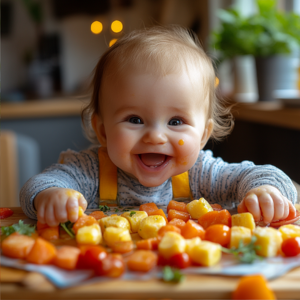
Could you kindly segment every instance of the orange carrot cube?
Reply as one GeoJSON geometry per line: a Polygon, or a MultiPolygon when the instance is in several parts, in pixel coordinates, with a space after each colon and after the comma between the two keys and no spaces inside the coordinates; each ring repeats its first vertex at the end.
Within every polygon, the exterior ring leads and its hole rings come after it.
{"type": "Polygon", "coordinates": [[[99,220],[105,217],[107,217],[107,215],[105,215],[103,211],[94,211],[90,214],[88,215],[91,216],[95,218],[97,220],[99,220]]]}
{"type": "Polygon", "coordinates": [[[92,216],[84,215],[79,218],[78,219],[74,224],[72,230],[73,228],[74,233],[77,234],[78,229],[85,226],[90,226],[94,224],[95,224],[99,225],[98,221],[92,216]]]}
{"type": "Polygon", "coordinates": [[[157,254],[152,251],[146,250],[138,250],[133,253],[132,253],[128,259],[127,264],[128,268],[133,271],[137,271],[146,272],[150,271],[152,268],[156,266],[157,262],[157,254]]]}
{"type": "Polygon", "coordinates": [[[171,225],[173,225],[177,227],[182,230],[183,227],[185,226],[186,222],[181,219],[176,218],[172,219],[169,223],[171,225]]]}
{"type": "Polygon", "coordinates": [[[186,207],[186,203],[182,202],[178,202],[178,201],[171,200],[168,205],[167,207],[167,211],[168,213],[170,209],[173,209],[179,211],[188,212],[186,207]]]}
{"type": "Polygon", "coordinates": [[[166,221],[167,224],[168,222],[168,220],[163,210],[161,209],[157,209],[156,211],[152,211],[148,213],[148,216],[157,215],[163,216],[166,221]]]}
{"type": "Polygon", "coordinates": [[[54,226],[56,227],[50,227],[43,229],[39,231],[39,236],[47,240],[55,240],[59,239],[59,226],[54,226]]]}
{"type": "Polygon", "coordinates": [[[186,212],[174,210],[175,209],[170,209],[168,213],[168,220],[170,221],[175,218],[183,220],[185,222],[187,222],[190,218],[190,214],[186,212]]]}
{"type": "Polygon", "coordinates": [[[198,220],[198,223],[205,229],[212,225],[219,224],[228,225],[226,226],[231,227],[231,215],[228,210],[224,209],[225,210],[217,211],[212,211],[208,212],[200,217],[198,220]]]}
{"type": "Polygon", "coordinates": [[[162,227],[158,230],[158,239],[161,240],[165,234],[166,232],[171,231],[181,234],[181,228],[180,230],[177,226],[168,224],[162,227]]]}
{"type": "Polygon", "coordinates": [[[192,220],[189,220],[182,229],[181,232],[182,236],[186,239],[191,239],[197,237],[201,237],[199,238],[204,239],[205,235],[205,231],[201,225],[192,220]]]}
{"type": "Polygon", "coordinates": [[[57,251],[56,257],[54,259],[53,263],[57,266],[64,269],[70,270],[74,270],[76,267],[77,262],[79,254],[80,254],[80,249],[76,247],[68,246],[61,246],[57,251]]]}
{"type": "Polygon", "coordinates": [[[140,211],[144,211],[147,212],[148,215],[150,215],[148,214],[154,211],[157,211],[158,209],[157,205],[154,203],[148,203],[140,205],[139,209],[140,211]]]}
{"type": "Polygon", "coordinates": [[[122,254],[127,253],[133,250],[134,248],[134,243],[131,241],[118,241],[120,242],[115,242],[115,243],[111,245],[111,248],[114,253],[118,253],[122,254]]]}
{"type": "Polygon", "coordinates": [[[157,237],[153,238],[150,238],[137,241],[136,244],[137,249],[146,250],[156,250],[158,249],[158,245],[159,241],[157,237]]]}

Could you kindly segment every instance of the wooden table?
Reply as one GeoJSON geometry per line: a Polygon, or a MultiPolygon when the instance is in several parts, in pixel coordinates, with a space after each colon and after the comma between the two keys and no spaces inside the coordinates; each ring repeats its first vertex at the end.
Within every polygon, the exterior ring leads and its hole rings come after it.
{"type": "MultiPolygon", "coordinates": [[[[1,267],[1,298],[4,299],[230,299],[232,291],[235,289],[239,278],[236,277],[191,275],[187,276],[184,282],[177,284],[164,283],[164,282],[154,279],[147,281],[131,281],[115,280],[99,283],[90,284],[62,290],[57,289],[41,274],[1,267]]],[[[278,299],[300,299],[300,268],[296,268],[285,275],[269,282],[269,286],[275,293],[278,299]]],[[[28,220],[20,208],[13,208],[15,214],[8,219],[1,220],[1,226],[7,226],[16,223],[19,219],[28,220]]]]}

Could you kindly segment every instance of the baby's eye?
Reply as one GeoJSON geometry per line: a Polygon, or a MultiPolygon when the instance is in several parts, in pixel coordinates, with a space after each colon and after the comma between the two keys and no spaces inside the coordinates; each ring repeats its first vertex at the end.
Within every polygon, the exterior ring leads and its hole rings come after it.
{"type": "Polygon", "coordinates": [[[142,118],[136,117],[130,117],[128,121],[131,123],[136,124],[143,124],[142,120],[140,119],[142,118]]]}
{"type": "Polygon", "coordinates": [[[168,124],[168,125],[175,126],[182,125],[183,123],[183,121],[182,120],[177,118],[174,118],[170,120],[168,124]]]}

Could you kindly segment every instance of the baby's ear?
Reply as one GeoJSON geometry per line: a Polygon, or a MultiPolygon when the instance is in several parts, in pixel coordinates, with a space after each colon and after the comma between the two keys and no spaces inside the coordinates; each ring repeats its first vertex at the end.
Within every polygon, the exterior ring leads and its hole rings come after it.
{"type": "Polygon", "coordinates": [[[101,145],[101,146],[106,147],[107,142],[106,137],[105,129],[102,118],[99,116],[95,114],[93,114],[91,120],[92,126],[96,134],[98,140],[101,145]]]}
{"type": "Polygon", "coordinates": [[[211,119],[209,119],[206,124],[205,129],[203,133],[200,145],[200,148],[203,149],[211,135],[213,130],[214,124],[213,120],[211,119]]]}

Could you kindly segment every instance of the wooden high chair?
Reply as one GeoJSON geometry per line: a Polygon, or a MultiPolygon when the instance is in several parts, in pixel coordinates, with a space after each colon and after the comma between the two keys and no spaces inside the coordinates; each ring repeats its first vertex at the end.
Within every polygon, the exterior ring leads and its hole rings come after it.
{"type": "Polygon", "coordinates": [[[1,131],[0,134],[0,207],[13,207],[20,206],[18,198],[18,172],[17,149],[17,145],[16,136],[14,132],[10,131],[1,131]]]}

